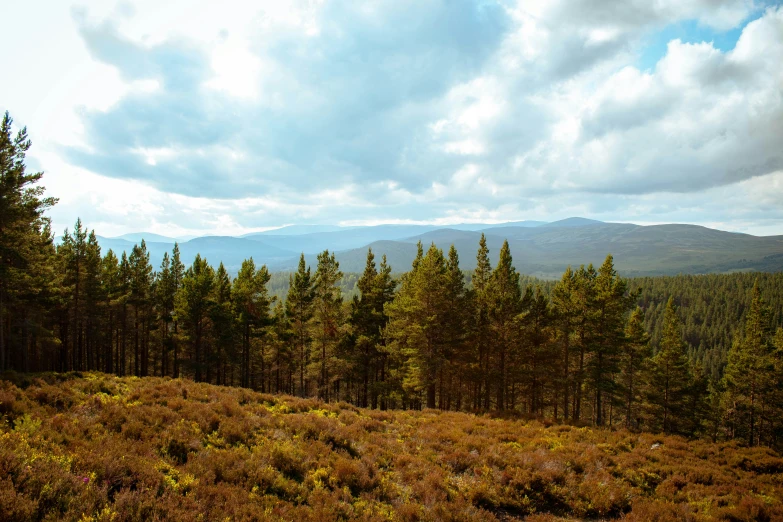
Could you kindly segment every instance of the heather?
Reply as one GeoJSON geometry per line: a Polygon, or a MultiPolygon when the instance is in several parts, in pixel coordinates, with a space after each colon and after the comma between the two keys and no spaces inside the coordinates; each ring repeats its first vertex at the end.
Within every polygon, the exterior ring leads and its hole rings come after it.
{"type": "Polygon", "coordinates": [[[265,394],[246,389],[168,378],[119,377],[96,373],[40,374],[6,374],[0,385],[0,520],[401,520],[694,520],[783,520],[783,459],[771,449],[653,434],[570,425],[524,418],[518,414],[471,414],[428,409],[421,411],[361,409],[347,403],[265,394]]]}

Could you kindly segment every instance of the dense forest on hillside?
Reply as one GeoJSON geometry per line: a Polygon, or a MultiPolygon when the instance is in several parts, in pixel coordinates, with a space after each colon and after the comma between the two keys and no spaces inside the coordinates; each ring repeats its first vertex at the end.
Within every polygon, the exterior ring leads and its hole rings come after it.
{"type": "Polygon", "coordinates": [[[13,382],[0,381],[0,410],[8,422],[0,422],[0,520],[37,520],[143,522],[151,520],[284,521],[506,521],[625,520],[629,522],[672,521],[770,521],[783,519],[782,458],[769,448],[737,446],[736,442],[687,441],[680,437],[519,420],[509,415],[479,415],[433,410],[383,411],[358,408],[351,404],[264,394],[243,388],[218,386],[183,379],[119,377],[93,373],[16,375],[13,382]]]}
{"type": "Polygon", "coordinates": [[[570,267],[557,282],[544,284],[516,272],[507,241],[503,244],[493,267],[484,235],[477,246],[475,269],[466,277],[457,251],[420,245],[410,270],[393,277],[391,267],[368,251],[365,271],[357,277],[351,299],[343,299],[345,279],[333,252],[323,251],[313,271],[301,257],[297,272],[290,274],[285,298],[277,298],[269,291],[274,275],[248,258],[233,280],[221,262],[217,268],[199,254],[187,267],[176,245],[155,270],[143,241],[127,255],[102,252],[95,235],[77,222],[56,247],[46,212],[57,201],[43,197],[40,173],[28,174],[24,161],[30,143],[23,129],[14,138],[7,113],[0,134],[0,369],[25,372],[98,370],[119,375],[188,377],[198,381],[349,403],[362,407],[514,412],[543,419],[730,439],[778,447],[783,439],[783,341],[780,274],[747,274],[626,280],[618,276],[610,255],[600,267],[570,267]]]}
{"type": "MultiPolygon", "coordinates": [[[[650,333],[650,342],[654,352],[659,346],[663,324],[664,310],[669,297],[673,298],[683,325],[685,341],[688,345],[689,357],[703,366],[713,380],[719,380],[732,342],[742,327],[745,313],[749,303],[748,297],[754,284],[758,282],[762,298],[768,305],[771,315],[769,319],[773,329],[783,325],[783,273],[748,273],[736,272],[729,274],[663,276],[627,279],[629,290],[635,294],[639,292],[636,303],[644,312],[645,330],[650,333]]],[[[284,300],[289,288],[290,273],[272,273],[267,287],[271,296],[284,300]]],[[[521,288],[540,288],[549,299],[558,282],[524,275],[520,275],[521,288]]],[[[346,273],[338,284],[344,298],[348,300],[361,295],[357,285],[361,274],[346,273]]],[[[472,272],[464,271],[466,288],[470,289],[472,272]]],[[[393,279],[399,279],[402,273],[392,273],[393,279]]]]}

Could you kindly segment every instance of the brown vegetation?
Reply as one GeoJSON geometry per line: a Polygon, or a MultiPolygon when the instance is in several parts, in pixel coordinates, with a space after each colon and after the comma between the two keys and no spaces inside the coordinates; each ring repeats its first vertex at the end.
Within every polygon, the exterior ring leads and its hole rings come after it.
{"type": "Polygon", "coordinates": [[[165,378],[124,378],[92,373],[82,374],[9,375],[0,388],[0,520],[432,520],[588,519],[665,520],[783,520],[783,460],[772,449],[740,447],[737,443],[689,442],[682,438],[441,411],[384,411],[360,409],[348,404],[262,394],[247,390],[165,378]]]}

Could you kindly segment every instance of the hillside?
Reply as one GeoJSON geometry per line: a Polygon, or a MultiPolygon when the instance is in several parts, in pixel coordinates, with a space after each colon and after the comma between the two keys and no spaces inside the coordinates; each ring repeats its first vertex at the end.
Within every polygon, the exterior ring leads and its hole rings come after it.
{"type": "MultiPolygon", "coordinates": [[[[235,273],[245,258],[253,257],[257,265],[265,264],[273,271],[290,271],[296,268],[300,252],[304,253],[309,264],[316,265],[316,255],[326,249],[337,252],[342,272],[362,272],[369,247],[379,256],[385,254],[396,273],[407,270],[415,256],[418,240],[427,245],[433,242],[446,251],[453,243],[461,255],[461,266],[467,270],[473,269],[478,242],[482,233],[486,235],[493,264],[504,240],[508,239],[517,271],[545,279],[559,278],[568,265],[600,264],[608,253],[613,253],[619,271],[625,276],[640,276],[758,271],[774,272],[783,270],[783,236],[760,237],[682,224],[643,226],[625,223],[608,223],[576,217],[550,223],[531,221],[500,223],[495,225],[470,223],[440,227],[432,225],[387,225],[344,227],[317,225],[291,226],[238,237],[222,236],[200,237],[179,243],[183,261],[188,263],[199,253],[215,265],[222,261],[230,273],[235,273]]],[[[164,253],[171,250],[175,239],[148,233],[132,233],[116,238],[98,238],[104,251],[129,252],[135,243],[145,238],[153,267],[158,267],[164,253]]]]}
{"type": "Polygon", "coordinates": [[[620,431],[610,431],[440,411],[379,411],[218,386],[161,378],[122,378],[91,374],[5,375],[16,383],[0,380],[0,520],[294,520],[298,521],[363,520],[571,520],[575,519],[674,520],[783,520],[783,460],[771,450],[620,431]]]}
{"type": "MultiPolygon", "coordinates": [[[[251,257],[263,264],[271,265],[289,262],[293,259],[297,259],[298,253],[294,251],[285,250],[263,242],[249,239],[226,236],[205,236],[178,243],[182,261],[190,264],[198,253],[216,264],[223,263],[228,271],[234,274],[238,271],[243,261],[251,257]]],[[[148,241],[144,237],[152,266],[158,268],[166,251],[170,256],[175,241],[169,242],[148,241]]],[[[119,257],[123,251],[129,255],[136,242],[118,238],[109,238],[97,237],[104,255],[111,248],[119,257]]]]}
{"type": "MultiPolygon", "coordinates": [[[[566,267],[592,263],[598,266],[609,252],[615,257],[617,270],[625,276],[639,276],[711,273],[744,270],[783,271],[783,236],[760,237],[716,230],[694,225],[665,225],[641,226],[632,224],[587,222],[567,220],[566,224],[555,223],[536,227],[500,227],[478,231],[466,231],[445,229],[429,232],[394,242],[413,245],[420,240],[426,245],[432,242],[445,250],[453,243],[460,254],[462,269],[474,269],[478,242],[482,232],[486,235],[491,259],[494,263],[504,240],[508,240],[516,269],[523,273],[543,278],[559,278],[566,267]]],[[[407,269],[415,255],[415,250],[394,244],[376,242],[370,245],[378,256],[386,253],[392,266],[407,269]]],[[[338,258],[344,271],[361,271],[366,255],[366,247],[338,253],[338,258]]]]}

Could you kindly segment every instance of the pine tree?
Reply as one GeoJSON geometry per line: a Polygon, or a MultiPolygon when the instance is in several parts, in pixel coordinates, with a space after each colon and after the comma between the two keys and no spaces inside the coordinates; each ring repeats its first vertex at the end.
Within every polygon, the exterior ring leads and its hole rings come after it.
{"type": "MultiPolygon", "coordinates": [[[[535,292],[528,286],[520,303],[521,314],[516,318],[520,328],[520,344],[517,364],[513,365],[514,376],[525,392],[528,412],[534,415],[543,416],[546,405],[547,388],[552,388],[558,377],[557,353],[552,349],[552,330],[553,314],[548,300],[538,286],[535,292]]],[[[512,399],[509,406],[513,410],[516,404],[515,389],[512,387],[512,399]]],[[[557,409],[557,404],[553,400],[553,409],[557,409]]]]}
{"type": "Polygon", "coordinates": [[[83,336],[84,280],[87,230],[83,228],[81,220],[77,219],[72,236],[66,228],[63,234],[62,241],[57,250],[58,254],[63,261],[65,270],[64,275],[64,281],[69,297],[69,310],[70,318],[62,339],[66,356],[70,348],[70,359],[67,367],[71,369],[84,370],[83,336]]]}
{"type": "Polygon", "coordinates": [[[375,365],[376,371],[376,381],[373,391],[373,401],[372,406],[376,408],[376,397],[380,402],[380,409],[387,409],[391,396],[391,387],[386,378],[393,371],[390,365],[389,351],[383,333],[389,319],[386,310],[386,305],[394,299],[397,282],[392,276],[391,267],[388,265],[386,255],[383,255],[374,284],[375,315],[377,323],[376,345],[380,361],[375,365]]]}
{"type": "Polygon", "coordinates": [[[471,334],[472,342],[475,347],[475,359],[473,371],[475,375],[474,409],[489,409],[490,403],[491,382],[489,342],[490,338],[489,319],[489,311],[490,305],[488,292],[492,271],[486,239],[482,232],[476,259],[476,267],[472,275],[472,293],[475,315],[471,334]]]}
{"type": "Polygon", "coordinates": [[[638,400],[641,396],[640,376],[643,374],[646,362],[650,356],[649,337],[644,327],[644,315],[642,309],[637,307],[631,315],[625,328],[626,341],[622,346],[620,358],[620,383],[624,399],[625,420],[624,424],[627,429],[640,427],[640,417],[638,413],[638,400]]]}
{"type": "Polygon", "coordinates": [[[277,300],[272,313],[272,322],[269,336],[272,349],[272,372],[274,383],[274,391],[278,393],[284,393],[293,394],[293,373],[294,369],[291,363],[290,342],[292,335],[291,325],[282,300],[277,300]]]}
{"type": "Polygon", "coordinates": [[[108,340],[106,348],[106,353],[103,360],[104,364],[103,371],[109,373],[120,373],[118,362],[119,360],[119,336],[116,320],[117,322],[118,311],[117,304],[120,297],[120,263],[113,251],[110,249],[106,254],[101,261],[101,280],[103,281],[104,295],[106,299],[106,316],[108,316],[107,332],[108,340]]]}
{"type": "Polygon", "coordinates": [[[215,285],[215,271],[204,258],[197,254],[192,265],[184,273],[182,290],[177,294],[176,307],[176,315],[191,343],[191,350],[190,365],[196,381],[203,381],[205,373],[205,363],[203,353],[209,314],[213,305],[213,289],[215,285]]]}
{"type": "Polygon", "coordinates": [[[557,340],[561,348],[560,362],[558,364],[560,376],[557,380],[559,384],[563,407],[563,419],[569,419],[570,407],[571,392],[574,385],[571,369],[572,346],[573,342],[572,338],[577,327],[579,309],[576,300],[575,275],[569,266],[559,282],[555,286],[552,292],[553,319],[557,332],[557,340]]]}
{"type": "Polygon", "coordinates": [[[151,287],[153,280],[153,271],[150,262],[150,255],[146,248],[146,244],[143,239],[140,244],[134,246],[128,259],[130,272],[130,290],[129,303],[133,306],[134,316],[134,374],[138,376],[148,376],[149,356],[149,329],[151,297],[151,287]]]}
{"type": "Polygon", "coordinates": [[[168,252],[165,252],[161,264],[160,268],[156,276],[156,291],[155,296],[157,313],[161,326],[161,377],[169,374],[169,352],[171,352],[173,347],[173,342],[171,332],[171,327],[174,313],[176,292],[171,262],[168,252]]]}
{"type": "Polygon", "coordinates": [[[385,346],[383,332],[389,319],[383,307],[393,299],[396,283],[391,276],[391,269],[383,256],[380,266],[376,269],[375,256],[369,248],[364,272],[357,282],[360,294],[354,297],[351,303],[350,320],[352,331],[350,342],[352,348],[347,367],[353,371],[358,386],[357,405],[364,407],[387,408],[390,390],[387,381],[389,370],[389,353],[385,346]]]}
{"type": "Polygon", "coordinates": [[[127,256],[124,251],[120,257],[118,276],[119,274],[119,294],[118,301],[121,307],[120,316],[120,341],[119,354],[120,375],[126,375],[128,371],[128,363],[126,347],[127,337],[128,313],[128,304],[131,293],[131,267],[127,256]]]}
{"type": "Polygon", "coordinates": [[[446,265],[442,252],[433,244],[423,257],[417,257],[411,270],[402,278],[402,286],[392,302],[387,305],[386,309],[389,319],[385,332],[387,341],[401,363],[402,388],[406,396],[404,402],[412,406],[419,404],[421,393],[425,393],[426,407],[431,408],[436,407],[436,380],[439,369],[443,362],[444,346],[444,338],[442,329],[446,283],[446,265]]]}
{"type": "MultiPolygon", "coordinates": [[[[271,277],[265,264],[257,270],[254,262],[252,258],[244,261],[234,282],[232,292],[235,310],[240,324],[242,343],[240,370],[241,386],[250,386],[252,370],[251,339],[259,334],[258,330],[266,325],[269,320],[270,307],[272,300],[267,289],[267,284],[271,277]]],[[[261,380],[261,390],[265,391],[265,381],[263,377],[265,370],[265,359],[262,354],[260,358],[262,379],[261,380]]]]}
{"type": "Polygon", "coordinates": [[[508,242],[505,240],[500,252],[498,264],[493,272],[488,286],[486,290],[489,307],[489,327],[493,337],[495,367],[491,369],[492,378],[495,383],[496,397],[496,406],[499,411],[507,408],[506,399],[508,384],[508,366],[511,362],[518,342],[517,335],[518,326],[517,316],[521,311],[521,291],[519,283],[519,276],[513,266],[508,242]]]}
{"type": "Polygon", "coordinates": [[[101,249],[98,243],[94,230],[89,234],[85,250],[84,292],[85,306],[85,347],[86,369],[95,370],[100,367],[98,359],[104,351],[101,346],[104,340],[100,326],[102,322],[105,298],[105,290],[102,278],[102,266],[101,249]]]}
{"type": "Polygon", "coordinates": [[[759,286],[755,283],[751,292],[751,303],[745,318],[744,335],[736,339],[729,352],[727,364],[724,375],[724,385],[726,392],[724,401],[726,412],[733,437],[744,437],[749,445],[763,444],[765,423],[769,426],[769,416],[764,414],[775,409],[771,403],[775,388],[779,386],[779,376],[776,372],[776,360],[770,325],[770,312],[761,297],[759,286]]]}
{"type": "Polygon", "coordinates": [[[444,319],[443,328],[445,336],[444,363],[441,369],[439,380],[440,387],[439,396],[440,400],[439,409],[452,409],[452,398],[457,409],[461,409],[463,396],[463,382],[467,382],[470,376],[464,369],[470,364],[471,359],[467,344],[468,340],[467,331],[470,310],[467,291],[465,284],[465,276],[459,265],[459,257],[456,249],[452,243],[449,250],[446,265],[446,284],[444,300],[444,319]]]}
{"type": "Polygon", "coordinates": [[[313,313],[313,301],[314,295],[310,268],[306,266],[303,253],[300,258],[297,272],[291,275],[289,281],[289,289],[286,300],[286,313],[291,324],[294,338],[296,362],[299,378],[298,394],[303,398],[307,393],[305,378],[305,370],[309,363],[308,357],[311,338],[309,326],[309,322],[313,313]]]}
{"type": "Polygon", "coordinates": [[[685,344],[682,337],[683,328],[672,298],[670,298],[667,304],[663,321],[663,330],[659,349],[651,361],[646,384],[646,400],[650,418],[650,426],[654,429],[661,430],[667,433],[678,433],[682,431],[682,419],[687,401],[687,394],[692,381],[685,344]]]}
{"type": "MultiPolygon", "coordinates": [[[[171,261],[171,278],[175,296],[180,292],[183,286],[185,267],[180,258],[179,244],[175,242],[172,252],[171,261]]],[[[172,317],[173,321],[173,334],[171,341],[173,352],[173,374],[175,378],[179,377],[179,338],[178,319],[175,312],[172,317]]]]}
{"type": "Polygon", "coordinates": [[[370,386],[371,380],[374,376],[374,364],[377,359],[378,346],[384,322],[383,309],[377,285],[378,271],[376,267],[374,255],[371,248],[368,251],[364,272],[356,284],[360,293],[353,298],[351,305],[351,323],[353,327],[352,341],[354,348],[354,365],[357,369],[360,388],[358,406],[367,407],[370,403],[370,386]]]}
{"type": "Polygon", "coordinates": [[[318,387],[318,397],[330,401],[330,388],[333,378],[332,373],[336,368],[336,346],[342,334],[343,328],[343,310],[342,295],[338,285],[343,276],[334,254],[326,250],[318,255],[318,263],[313,282],[313,315],[312,319],[315,341],[311,358],[316,367],[318,387]]]}
{"type": "MultiPolygon", "coordinates": [[[[40,276],[49,272],[44,263],[50,260],[45,256],[51,236],[48,226],[49,220],[43,214],[57,202],[56,198],[43,197],[45,188],[39,183],[44,173],[30,173],[26,172],[25,157],[31,146],[26,127],[18,131],[15,138],[12,134],[13,120],[6,111],[0,123],[0,372],[9,367],[12,359],[9,348],[16,344],[11,336],[14,311],[24,313],[27,304],[36,301],[38,284],[44,281],[40,276]]],[[[20,352],[25,348],[19,347],[20,352]]]]}
{"type": "Polygon", "coordinates": [[[574,275],[573,295],[576,311],[576,320],[574,336],[578,357],[573,383],[574,390],[572,395],[573,399],[573,419],[581,421],[583,414],[582,407],[587,363],[588,351],[593,342],[594,334],[590,315],[593,309],[593,304],[595,297],[595,281],[597,274],[591,263],[586,269],[583,265],[574,275]]]}
{"type": "Polygon", "coordinates": [[[625,314],[632,307],[635,299],[627,295],[627,282],[619,277],[614,268],[612,255],[608,255],[605,261],[599,269],[594,282],[594,294],[589,316],[592,323],[592,335],[590,347],[591,357],[589,366],[590,382],[595,393],[595,424],[601,426],[607,421],[606,407],[613,400],[615,392],[614,376],[617,372],[618,353],[625,340],[624,336],[625,314]]]}
{"type": "Polygon", "coordinates": [[[234,348],[236,334],[231,294],[232,284],[227,271],[221,261],[215,273],[215,278],[212,297],[213,305],[209,312],[209,318],[211,325],[213,346],[211,351],[205,357],[207,369],[206,376],[207,382],[214,382],[218,384],[226,384],[228,379],[228,371],[229,367],[233,368],[237,358],[234,348]]]}

